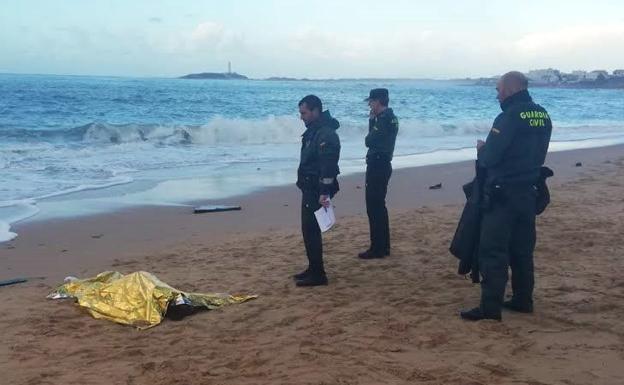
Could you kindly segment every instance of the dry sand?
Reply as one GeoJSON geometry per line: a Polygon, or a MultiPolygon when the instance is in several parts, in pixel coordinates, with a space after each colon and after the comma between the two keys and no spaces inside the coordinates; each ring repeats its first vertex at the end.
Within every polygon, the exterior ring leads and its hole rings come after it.
{"type": "Polygon", "coordinates": [[[0,289],[4,305],[0,317],[0,384],[492,384],[624,384],[624,244],[624,147],[617,147],[552,154],[548,160],[558,174],[551,184],[553,203],[538,221],[538,244],[536,252],[536,312],[532,315],[504,313],[504,322],[467,323],[458,319],[458,310],[477,304],[479,288],[456,274],[456,261],[447,251],[461,208],[460,183],[469,179],[470,163],[396,171],[393,177],[390,197],[393,255],[382,261],[361,261],[353,256],[367,245],[367,224],[362,205],[361,175],[346,178],[337,201],[341,223],[325,237],[326,262],[331,284],[327,287],[296,289],[289,276],[304,266],[303,246],[298,228],[297,192],[285,187],[242,198],[244,212],[195,217],[179,209],[143,209],[92,218],[22,225],[18,239],[0,249],[0,265],[3,278],[19,275],[46,275],[46,279],[0,289]],[[164,323],[146,332],[92,318],[71,303],[45,300],[45,296],[65,274],[91,275],[105,269],[150,271],[172,285],[188,291],[221,291],[259,294],[259,300],[164,323]],[[270,217],[271,203],[283,209],[284,217],[270,217]],[[424,186],[443,181],[443,190],[429,191],[424,186]],[[575,161],[583,161],[583,168],[573,168],[575,161]]]}

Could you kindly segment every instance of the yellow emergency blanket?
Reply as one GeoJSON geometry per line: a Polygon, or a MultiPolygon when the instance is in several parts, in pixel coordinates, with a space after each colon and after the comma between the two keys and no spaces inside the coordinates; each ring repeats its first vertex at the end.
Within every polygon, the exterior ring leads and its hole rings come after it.
{"type": "Polygon", "coordinates": [[[67,282],[48,295],[50,299],[67,298],[75,298],[78,304],[86,309],[94,318],[103,319],[134,326],[140,329],[144,329],[158,325],[165,315],[170,303],[177,305],[187,305],[212,309],[227,305],[242,303],[258,296],[234,296],[226,294],[213,294],[187,293],[174,288],[161,281],[155,276],[147,272],[140,271],[125,275],[118,272],[107,271],[86,279],[77,279],[67,282]]]}

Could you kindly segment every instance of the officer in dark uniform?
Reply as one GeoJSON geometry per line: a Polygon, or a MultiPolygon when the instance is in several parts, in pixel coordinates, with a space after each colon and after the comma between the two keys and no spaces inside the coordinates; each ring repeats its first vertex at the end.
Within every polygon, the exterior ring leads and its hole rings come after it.
{"type": "Polygon", "coordinates": [[[501,320],[501,308],[526,313],[533,312],[533,290],[534,284],[533,255],[536,239],[535,223],[536,209],[536,184],[540,176],[540,169],[545,160],[551,135],[552,125],[549,115],[544,108],[534,102],[529,94],[527,78],[521,72],[508,72],[497,83],[498,98],[503,112],[496,118],[486,141],[477,143],[479,165],[486,173],[484,189],[481,228],[478,253],[479,268],[482,276],[480,306],[471,310],[461,312],[461,318],[468,320],[494,319],[501,320]],[[504,302],[504,294],[510,266],[512,271],[512,285],[513,295],[511,300],[504,302]]]}
{"type": "Polygon", "coordinates": [[[297,286],[311,286],[326,285],[328,282],[324,268],[322,252],[322,240],[320,228],[316,219],[314,212],[323,206],[328,207],[330,203],[329,198],[333,197],[339,190],[337,179],[339,172],[338,164],[340,152],[340,141],[336,132],[340,123],[330,115],[329,111],[322,111],[322,101],[315,95],[308,95],[299,102],[300,117],[304,122],[307,129],[302,136],[301,156],[298,171],[297,185],[302,192],[302,204],[301,208],[302,230],[306,252],[309,264],[306,270],[294,276],[297,286]]]}
{"type": "Polygon", "coordinates": [[[391,108],[388,108],[389,100],[388,90],[384,88],[377,88],[370,91],[369,98],[365,99],[368,103],[370,108],[369,131],[365,139],[365,143],[368,148],[366,159],[367,163],[365,197],[370,231],[370,248],[357,256],[363,259],[371,259],[382,258],[390,254],[390,234],[388,213],[385,200],[387,192],[388,183],[392,173],[391,165],[399,123],[391,108]]]}

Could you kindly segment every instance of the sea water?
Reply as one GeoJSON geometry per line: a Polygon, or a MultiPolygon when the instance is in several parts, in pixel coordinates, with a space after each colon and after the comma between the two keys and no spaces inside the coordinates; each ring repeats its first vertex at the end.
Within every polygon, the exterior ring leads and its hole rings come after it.
{"type": "MultiPolygon", "coordinates": [[[[385,87],[390,90],[391,106],[401,121],[394,162],[395,168],[473,159],[476,139],[485,139],[495,116],[500,112],[494,88],[452,81],[381,80],[268,81],[260,80],[193,80],[158,78],[128,78],[0,74],[0,241],[14,238],[9,225],[25,219],[34,220],[99,213],[137,205],[176,205],[198,200],[222,199],[270,186],[295,183],[303,123],[298,118],[298,101],[307,94],[316,94],[342,125],[338,131],[342,142],[341,167],[343,174],[364,171],[364,138],[368,129],[368,108],[364,100],[371,88],[385,87]]],[[[531,90],[535,100],[547,109],[554,122],[552,150],[597,146],[624,142],[624,90],[589,90],[537,88],[531,90]]]]}

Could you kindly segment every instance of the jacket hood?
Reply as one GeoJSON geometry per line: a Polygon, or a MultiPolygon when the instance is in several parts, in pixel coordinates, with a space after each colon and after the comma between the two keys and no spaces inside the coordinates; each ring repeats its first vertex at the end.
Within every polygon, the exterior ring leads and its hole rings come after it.
{"type": "Polygon", "coordinates": [[[335,130],[337,130],[340,126],[340,124],[338,120],[332,117],[329,111],[330,110],[327,110],[323,112],[321,116],[321,120],[322,120],[324,125],[335,130]]]}
{"type": "Polygon", "coordinates": [[[339,121],[332,117],[330,111],[325,109],[321,114],[318,120],[310,124],[306,124],[306,128],[310,129],[314,129],[322,127],[327,127],[336,130],[340,127],[339,121]]]}

